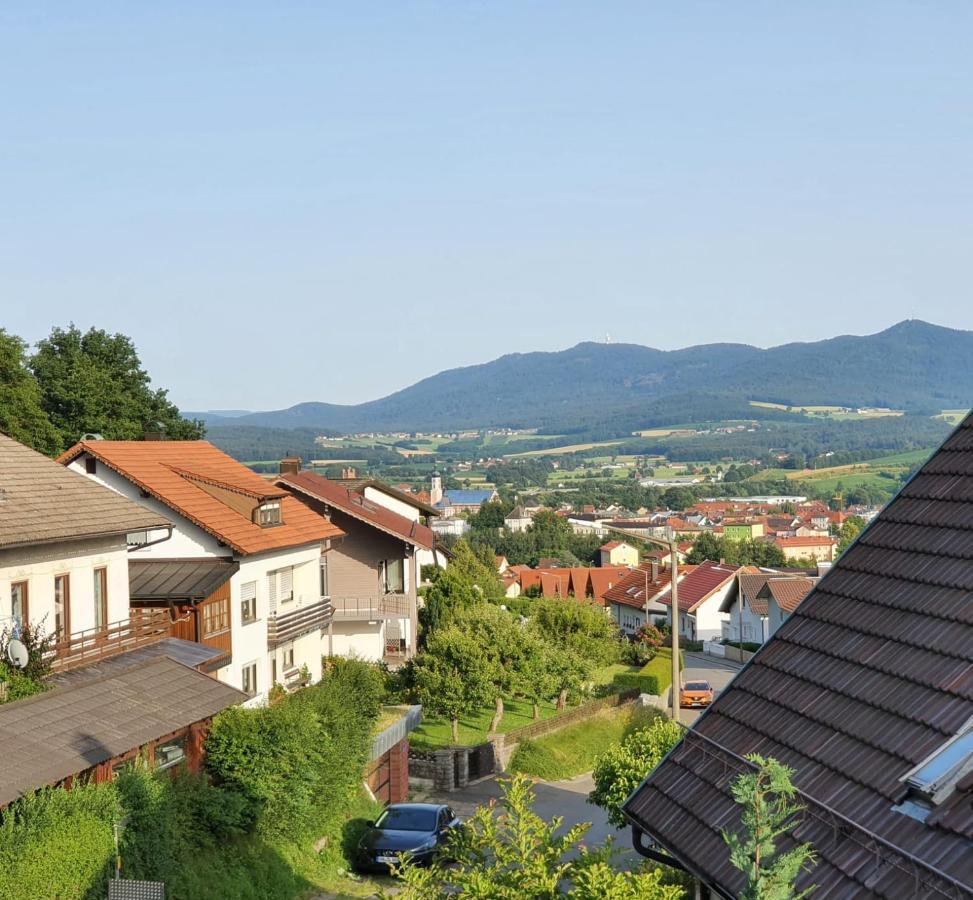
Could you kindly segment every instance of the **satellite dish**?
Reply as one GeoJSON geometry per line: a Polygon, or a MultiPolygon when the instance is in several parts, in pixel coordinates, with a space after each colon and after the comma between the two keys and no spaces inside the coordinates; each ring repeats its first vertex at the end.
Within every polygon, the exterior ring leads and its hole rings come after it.
{"type": "Polygon", "coordinates": [[[23,642],[13,637],[8,643],[7,652],[7,657],[11,664],[17,668],[22,669],[26,667],[29,661],[29,655],[26,647],[23,642]]]}

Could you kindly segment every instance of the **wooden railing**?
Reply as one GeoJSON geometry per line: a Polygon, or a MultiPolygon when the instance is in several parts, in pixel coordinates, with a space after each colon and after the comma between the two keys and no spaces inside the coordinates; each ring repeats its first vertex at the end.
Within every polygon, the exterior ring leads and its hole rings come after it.
{"type": "Polygon", "coordinates": [[[345,597],[332,598],[334,620],[364,620],[395,617],[405,617],[409,615],[412,601],[408,594],[391,593],[378,596],[349,598],[345,597]]]}
{"type": "Polygon", "coordinates": [[[53,671],[60,672],[102,660],[136,648],[155,643],[169,636],[172,623],[167,609],[158,608],[132,609],[128,619],[117,621],[100,628],[94,628],[74,633],[53,645],[51,649],[53,671]]]}

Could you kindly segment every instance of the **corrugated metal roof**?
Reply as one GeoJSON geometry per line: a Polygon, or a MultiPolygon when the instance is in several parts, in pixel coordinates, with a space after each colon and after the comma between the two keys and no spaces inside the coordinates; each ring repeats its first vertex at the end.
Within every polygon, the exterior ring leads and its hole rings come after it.
{"type": "Polygon", "coordinates": [[[973,895],[973,779],[965,779],[924,822],[893,810],[910,794],[903,777],[965,727],[973,713],[973,415],[963,423],[827,574],[700,719],[682,742],[626,803],[626,812],[647,834],[723,891],[734,896],[743,886],[742,876],[731,866],[719,830],[739,828],[740,814],[728,791],[743,756],[754,752],[777,758],[795,769],[794,781],[809,807],[793,838],[812,842],[820,861],[811,873],[798,879],[798,888],[817,884],[816,896],[910,898],[973,895]]]}
{"type": "Polygon", "coordinates": [[[130,598],[134,600],[203,600],[239,570],[239,563],[229,559],[207,558],[192,558],[188,559],[129,559],[130,598]]]}

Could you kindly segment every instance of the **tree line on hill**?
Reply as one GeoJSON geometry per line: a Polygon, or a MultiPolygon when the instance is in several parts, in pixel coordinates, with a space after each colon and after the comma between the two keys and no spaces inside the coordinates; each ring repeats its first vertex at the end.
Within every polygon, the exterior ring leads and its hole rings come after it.
{"type": "Polygon", "coordinates": [[[0,431],[47,455],[56,455],[88,433],[97,433],[107,439],[128,440],[140,438],[148,431],[163,431],[168,439],[184,440],[201,438],[204,434],[202,422],[184,419],[163,389],[153,389],[131,338],[93,328],[84,333],[72,324],[66,328],[54,327],[48,337],[38,342],[32,353],[24,340],[0,328],[0,431]]]}

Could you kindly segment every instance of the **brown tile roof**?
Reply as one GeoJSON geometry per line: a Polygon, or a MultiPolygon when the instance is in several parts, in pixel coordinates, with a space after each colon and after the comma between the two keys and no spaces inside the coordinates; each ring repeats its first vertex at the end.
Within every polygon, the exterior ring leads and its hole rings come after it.
{"type": "Polygon", "coordinates": [[[88,453],[224,543],[244,555],[304,545],[340,536],[342,532],[323,517],[206,441],[88,441],[77,444],[61,456],[59,461],[66,465],[83,454],[88,453]],[[265,527],[256,524],[249,515],[230,505],[252,506],[262,500],[275,498],[281,500],[283,524],[265,527]]]}
{"type": "Polygon", "coordinates": [[[792,613],[810,592],[816,583],[816,579],[806,578],[797,578],[777,577],[768,580],[766,586],[767,591],[781,609],[786,612],[792,613]]]}
{"type": "Polygon", "coordinates": [[[0,757],[4,762],[0,770],[0,807],[8,804],[22,795],[46,785],[52,785],[187,726],[212,717],[225,708],[246,700],[246,694],[164,656],[95,681],[83,682],[0,706],[0,757]]]}
{"type": "Polygon", "coordinates": [[[162,515],[153,512],[78,473],[69,471],[56,462],[0,433],[0,548],[29,544],[111,535],[165,528],[170,524],[162,515]]]}
{"type": "Polygon", "coordinates": [[[294,474],[284,474],[275,480],[275,484],[289,489],[297,495],[320,501],[382,531],[418,547],[431,550],[434,545],[434,534],[430,528],[406,518],[374,502],[368,500],[360,494],[349,490],[342,485],[311,472],[302,472],[294,474]]]}
{"type": "Polygon", "coordinates": [[[605,550],[609,551],[625,545],[624,542],[616,540],[611,540],[606,543],[599,548],[601,550],[605,550]]]}
{"type": "MultiPolygon", "coordinates": [[[[706,560],[684,577],[678,579],[678,604],[681,611],[692,612],[715,593],[726,585],[741,570],[741,566],[733,566],[706,560]]],[[[659,597],[660,604],[671,605],[671,590],[659,597]]]]}
{"type": "Polygon", "coordinates": [[[740,812],[728,792],[732,780],[748,766],[741,758],[753,751],[790,765],[806,811],[791,837],[780,842],[785,851],[793,840],[811,842],[820,860],[812,871],[798,880],[798,889],[817,884],[815,895],[831,897],[880,897],[903,900],[919,897],[956,897],[973,895],[973,793],[967,777],[922,821],[894,809],[911,796],[905,776],[968,727],[973,714],[973,416],[967,418],[864,532],[701,717],[685,738],[625,804],[626,815],[655,841],[730,896],[744,887],[740,874],[731,867],[719,830],[739,828],[740,812]]]}
{"type": "MultiPolygon", "coordinates": [[[[740,571],[737,576],[738,591],[742,596],[745,603],[756,615],[767,616],[767,605],[766,600],[760,599],[758,595],[770,577],[770,573],[760,572],[740,571]]],[[[729,612],[737,598],[737,592],[729,592],[721,605],[721,612],[729,612]]]]}
{"type": "Polygon", "coordinates": [[[659,568],[656,579],[652,580],[652,564],[641,564],[637,569],[632,569],[611,588],[604,593],[605,603],[614,603],[641,609],[646,605],[646,581],[648,578],[648,601],[654,601],[669,586],[671,579],[671,570],[659,568]]]}

